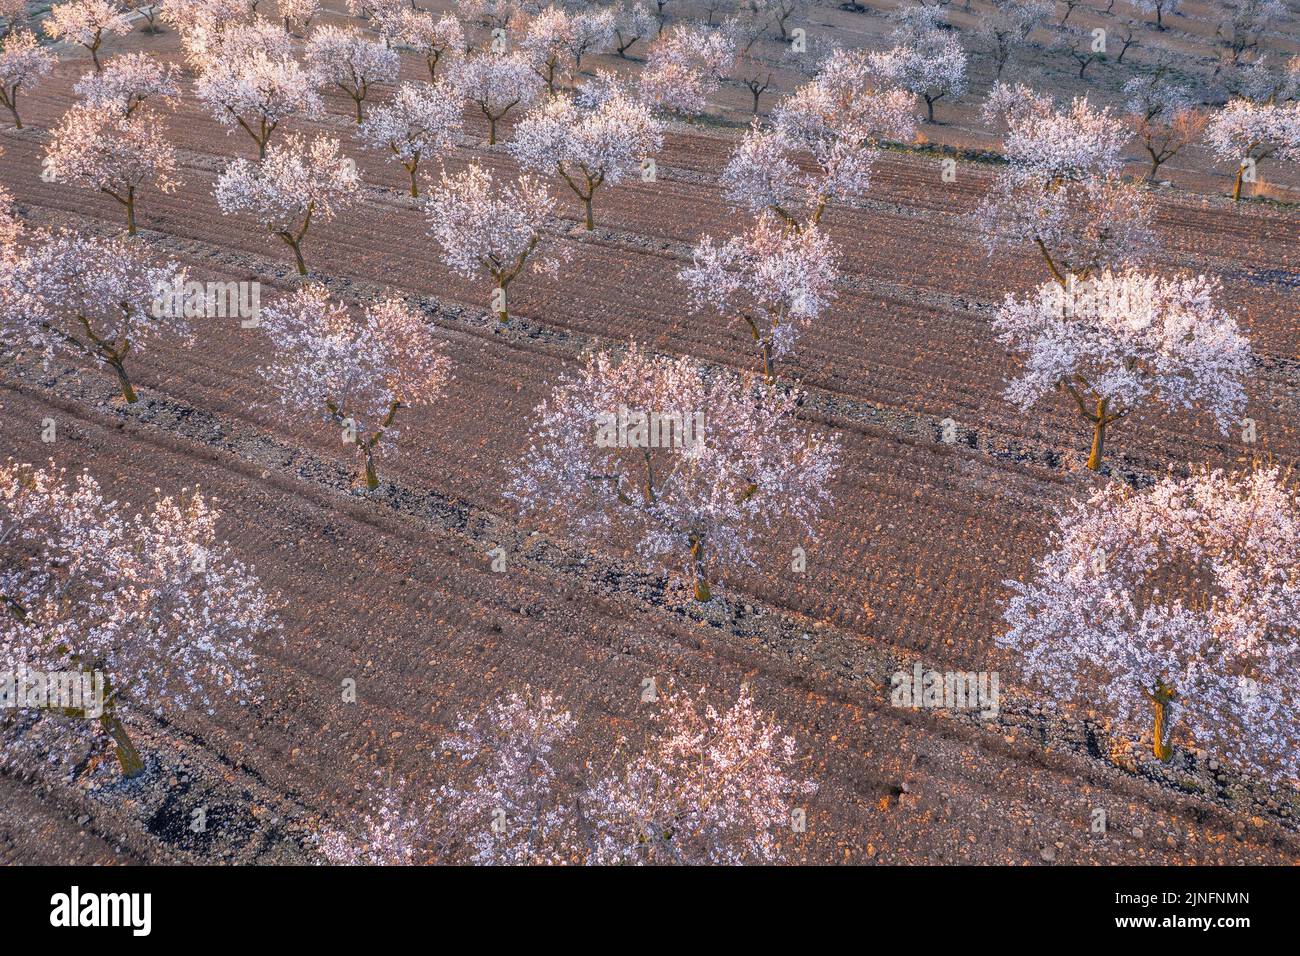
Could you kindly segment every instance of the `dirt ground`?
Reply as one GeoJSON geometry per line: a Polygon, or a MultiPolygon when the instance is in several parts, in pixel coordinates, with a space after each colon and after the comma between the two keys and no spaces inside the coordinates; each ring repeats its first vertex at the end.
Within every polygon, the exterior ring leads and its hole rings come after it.
{"type": "MultiPolygon", "coordinates": [[[[1296,796],[1233,779],[1206,755],[1181,750],[1169,766],[1145,758],[1140,742],[1112,739],[1100,714],[1046,709],[1014,681],[1014,664],[995,649],[1008,578],[1024,578],[1043,548],[1055,509],[1099,480],[1082,469],[1088,437],[1064,400],[1022,414],[1000,397],[1013,363],[989,330],[994,303],[1043,281],[1034,259],[985,256],[969,219],[996,167],[962,159],[955,182],[943,182],[937,155],[906,149],[883,153],[866,203],[826,214],[847,278],[835,308],[806,334],[780,373],[809,393],[800,415],[842,436],[844,455],[832,510],[816,542],[775,542],[756,568],[726,574],[721,599],[703,611],[671,593],[615,543],[559,539],[520,519],[502,493],[527,444],[532,410],[584,350],[640,340],[659,350],[747,370],[755,365],[744,329],[691,313],[677,273],[700,235],[727,235],[745,219],[721,197],[716,176],[748,115],[748,91],[728,85],[704,120],[675,125],[658,160],[658,179],[598,193],[594,234],[583,233],[579,203],[562,188],[559,239],[573,254],[556,278],[528,275],[511,288],[513,320],[503,329],[487,311],[488,289],[442,266],[422,213],[404,194],[404,171],[352,138],[351,102],[330,95],[328,117],[289,126],[340,136],[367,184],[361,205],[309,234],[304,250],[316,276],[349,303],[393,292],[419,304],[445,341],[457,379],[443,401],[404,420],[400,455],[382,460],[380,489],[364,493],[333,429],[281,418],[257,370],[272,354],[264,333],[231,319],[207,320],[192,348],[165,343],[132,362],[141,402],[124,407],[106,375],[0,355],[0,428],[7,456],[91,471],[113,496],[135,505],[194,484],[218,500],[230,544],[284,600],[285,642],[260,648],[263,703],[133,727],[150,767],[140,779],[121,783],[106,766],[64,779],[0,775],[0,862],[281,862],[313,859],[309,836],[322,821],[346,822],[378,778],[433,782],[447,772],[439,744],[457,717],[522,684],[557,692],[579,720],[574,766],[646,724],[642,679],[733,697],[742,680],[798,741],[819,792],[809,801],[807,833],[791,837],[790,859],[829,863],[1282,863],[1300,860],[1296,796]],[[992,722],[890,707],[889,674],[918,660],[941,669],[1000,670],[1006,701],[992,722]],[[206,807],[209,830],[197,835],[185,826],[194,807],[206,807]],[[808,550],[806,574],[787,570],[793,545],[808,550]],[[509,572],[493,573],[488,550],[505,547],[509,572]],[[956,421],[961,440],[945,445],[939,422],[956,421]],[[340,682],[357,680],[359,702],[343,703],[340,682]],[[58,440],[41,442],[42,419],[57,419],[58,440]],[[1106,834],[1089,830],[1096,807],[1108,813],[1106,834]]],[[[1156,266],[1216,276],[1261,359],[1249,396],[1259,442],[1221,435],[1204,415],[1135,413],[1112,435],[1111,472],[1137,484],[1190,462],[1229,466],[1264,455],[1288,464],[1300,457],[1299,175],[1278,165],[1266,171],[1265,201],[1229,202],[1230,171],[1190,148],[1161,174],[1156,266]]],[[[181,190],[140,196],[141,237],[203,281],[258,280],[264,300],[294,286],[290,260],[246,218],[221,215],[212,188],[227,159],[254,155],[244,134],[227,132],[188,95],[166,117],[181,157],[181,190]]],[[[116,233],[122,216],[113,200],[40,180],[41,154],[89,58],[66,50],[56,71],[23,98],[24,130],[0,129],[0,178],[29,222],[116,233]]],[[[1164,34],[1150,29],[1122,65],[1096,64],[1081,85],[1070,62],[1038,51],[1013,56],[1013,70],[1063,93],[1084,92],[1116,105],[1127,70],[1170,50],[1189,73],[1211,71],[1212,4],[1191,2],[1164,34]]],[[[922,131],[931,143],[996,149],[977,112],[991,71],[976,56],[972,91],[922,131]]],[[[862,13],[814,5],[809,30],[849,46],[883,43],[885,2],[862,13]]],[[[514,168],[503,147],[486,147],[483,123],[467,112],[465,141],[444,163],[514,168]]],[[[134,48],[177,59],[171,31],[111,42],[110,54],[134,48]]],[[[1300,18],[1294,15],[1267,43],[1276,54],[1300,52],[1300,18]]],[[[1114,18],[1080,7],[1070,22],[1109,24],[1114,18]]],[[[968,27],[984,5],[975,3],[952,20],[968,27]]],[[[634,68],[606,55],[591,66],[634,68]]]]}

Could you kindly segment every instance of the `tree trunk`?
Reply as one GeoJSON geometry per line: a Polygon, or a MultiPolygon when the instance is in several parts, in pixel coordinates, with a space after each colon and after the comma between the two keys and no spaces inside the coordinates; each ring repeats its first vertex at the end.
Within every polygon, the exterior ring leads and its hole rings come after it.
{"type": "Polygon", "coordinates": [[[1096,415],[1093,420],[1095,428],[1091,452],[1086,464],[1087,468],[1093,471],[1100,471],[1104,450],[1104,439],[1107,416],[1108,399],[1098,399],[1096,415]]]}
{"type": "Polygon", "coordinates": [[[129,737],[123,724],[115,714],[107,712],[100,717],[101,727],[112,739],[116,747],[116,755],[124,777],[129,778],[135,777],[144,770],[143,761],[129,737]]]}
{"type": "Polygon", "coordinates": [[[774,380],[772,368],[772,352],[770,339],[760,342],[760,355],[762,362],[765,379],[768,384],[772,384],[774,380]]]}
{"type": "Polygon", "coordinates": [[[586,214],[585,223],[585,228],[589,231],[594,229],[594,223],[592,203],[592,197],[588,196],[584,201],[586,214]]]}
{"type": "Polygon", "coordinates": [[[1238,171],[1236,175],[1232,197],[1234,201],[1239,201],[1241,195],[1244,173],[1245,169],[1244,165],[1239,165],[1238,171]]]}
{"type": "Polygon", "coordinates": [[[1153,707],[1153,755],[1163,762],[1168,762],[1173,757],[1173,750],[1165,740],[1173,701],[1176,695],[1173,687],[1158,679],[1154,692],[1147,692],[1153,707]]]}
{"type": "Polygon", "coordinates": [[[307,267],[300,248],[300,241],[296,241],[289,238],[285,238],[285,242],[292,250],[295,256],[297,270],[300,276],[305,277],[308,275],[307,267]]]}
{"type": "Polygon", "coordinates": [[[128,228],[128,235],[133,236],[137,235],[137,230],[135,214],[135,202],[134,187],[128,189],[127,197],[124,204],[126,208],[128,228]]]}
{"type": "Polygon", "coordinates": [[[6,102],[6,106],[14,119],[16,129],[22,129],[23,125],[20,117],[16,109],[16,102],[17,96],[15,92],[14,101],[12,104],[6,102]]]}
{"type": "Polygon", "coordinates": [[[935,122],[933,104],[934,106],[934,100],[926,96],[928,122],[933,123],[935,122]]]}
{"type": "Polygon", "coordinates": [[[414,198],[419,198],[419,193],[417,179],[417,167],[408,167],[408,171],[410,178],[410,195],[414,198]]]}
{"type": "Polygon", "coordinates": [[[135,403],[138,398],[120,359],[111,359],[107,363],[116,375],[123,399],[129,404],[135,403]]]}
{"type": "Polygon", "coordinates": [[[378,488],[379,482],[373,457],[373,453],[368,447],[365,451],[365,477],[366,487],[371,490],[378,488]]]}
{"type": "Polygon", "coordinates": [[[704,552],[703,540],[698,537],[692,537],[691,544],[691,555],[694,562],[696,578],[694,592],[695,600],[702,603],[710,601],[712,596],[704,567],[704,552]]]}
{"type": "Polygon", "coordinates": [[[354,96],[355,110],[355,120],[358,125],[362,123],[364,119],[362,106],[363,98],[354,96]]]}
{"type": "Polygon", "coordinates": [[[489,134],[488,145],[495,145],[496,141],[496,119],[489,117],[489,134]]]}

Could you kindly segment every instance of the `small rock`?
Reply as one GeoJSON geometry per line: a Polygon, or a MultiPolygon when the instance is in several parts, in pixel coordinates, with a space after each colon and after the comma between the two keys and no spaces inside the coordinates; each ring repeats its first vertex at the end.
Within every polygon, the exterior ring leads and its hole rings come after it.
{"type": "Polygon", "coordinates": [[[1143,829],[1134,827],[1131,831],[1131,835],[1136,839],[1142,839],[1144,835],[1143,829]]]}
{"type": "Polygon", "coordinates": [[[1040,854],[1043,861],[1050,863],[1054,862],[1056,859],[1056,848],[1053,846],[1046,846],[1041,849],[1040,854]]]}

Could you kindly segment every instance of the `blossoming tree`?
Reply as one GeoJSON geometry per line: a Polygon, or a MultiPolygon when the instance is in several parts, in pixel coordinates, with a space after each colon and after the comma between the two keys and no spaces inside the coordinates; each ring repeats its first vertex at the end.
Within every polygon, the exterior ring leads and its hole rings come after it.
{"type": "Polygon", "coordinates": [[[488,145],[495,144],[497,125],[515,106],[527,106],[538,96],[542,82],[532,68],[528,59],[520,54],[505,54],[488,51],[467,57],[453,66],[451,81],[471,103],[478,107],[489,124],[488,145]]]}
{"type": "Polygon", "coordinates": [[[82,46],[90,52],[96,71],[101,69],[98,53],[106,35],[126,36],[131,32],[131,25],[120,6],[110,0],[69,0],[51,6],[48,17],[43,24],[44,32],[53,39],[82,46]]]}
{"type": "Polygon", "coordinates": [[[819,221],[829,202],[851,202],[864,194],[870,183],[870,171],[878,154],[877,144],[884,139],[909,140],[915,128],[909,93],[875,83],[867,59],[859,53],[835,52],[816,79],[800,86],[776,106],[769,130],[754,124],[731,156],[721,175],[727,198],[753,211],[769,210],[791,228],[803,229],[819,221]]]}
{"type": "Polygon", "coordinates": [[[508,493],[522,508],[562,527],[598,537],[623,532],[646,561],[678,568],[699,601],[711,600],[710,567],[753,562],[754,548],[782,528],[796,529],[806,539],[816,539],[814,524],[831,499],[829,484],[838,464],[836,439],[804,431],[792,421],[799,395],[754,387],[751,379],[724,372],[706,381],[693,361],[652,356],[633,342],[621,360],[606,351],[588,356],[578,374],[562,376],[548,399],[538,406],[534,441],[508,493]],[[641,424],[613,431],[615,418],[626,411],[646,418],[641,424]]]}
{"type": "Polygon", "coordinates": [[[118,106],[95,107],[76,105],[67,111],[53,133],[43,163],[45,175],[53,181],[71,183],[94,189],[114,199],[125,209],[128,234],[136,234],[136,200],[140,189],[152,185],[164,193],[173,192],[180,182],[173,177],[176,169],[175,151],[167,130],[157,115],[143,109],[124,115],[118,106]]]}
{"type": "Polygon", "coordinates": [[[29,88],[50,72],[55,62],[54,56],[41,46],[34,35],[27,31],[9,32],[0,42],[0,103],[12,114],[16,128],[21,129],[23,125],[17,107],[19,93],[25,87],[29,88]]]}
{"type": "Polygon", "coordinates": [[[661,34],[651,45],[639,81],[639,92],[642,99],[652,107],[682,114],[696,114],[703,111],[707,97],[719,88],[735,57],[735,42],[723,32],[709,32],[683,24],[661,34]]]}
{"type": "Polygon", "coordinates": [[[1150,157],[1152,165],[1147,177],[1154,180],[1161,165],[1171,159],[1203,132],[1208,120],[1207,114],[1193,103],[1189,91],[1184,87],[1169,82],[1154,73],[1148,76],[1134,78],[1124,84],[1124,92],[1128,98],[1126,119],[1150,157]]]}
{"type": "Polygon", "coordinates": [[[419,197],[417,173],[422,160],[435,151],[451,145],[462,128],[461,100],[457,91],[446,82],[437,84],[423,83],[407,83],[402,85],[391,100],[376,107],[360,128],[359,134],[365,143],[373,148],[389,152],[409,174],[411,197],[419,197]]]}
{"type": "Polygon", "coordinates": [[[748,233],[719,244],[706,235],[694,249],[693,263],[678,274],[688,286],[695,309],[712,309],[726,316],[737,315],[752,334],[766,381],[773,382],[773,361],[790,353],[800,332],[823,314],[835,295],[834,286],[838,276],[833,245],[814,225],[797,230],[785,228],[772,214],[761,215],[748,233]]]}
{"type": "Polygon", "coordinates": [[[1167,762],[1178,739],[1271,780],[1294,781],[1300,773],[1300,701],[1294,692],[1300,669],[1300,497],[1277,467],[1239,473],[1199,470],[1187,478],[1168,477],[1140,493],[1113,481],[1061,513],[1049,552],[1040,559],[1030,582],[1007,581],[1014,593],[1004,613],[1009,629],[998,641],[1017,654],[1025,673],[1057,701],[1107,705],[1118,730],[1134,732],[1148,719],[1155,757],[1167,762]]]}
{"type": "Polygon", "coordinates": [[[272,235],[284,242],[293,252],[298,273],[305,277],[309,272],[302,253],[302,244],[311,224],[331,221],[355,201],[359,193],[359,178],[354,161],[341,155],[339,141],[321,135],[309,142],[297,134],[292,134],[268,150],[265,160],[255,163],[240,158],[231,163],[217,181],[215,193],[220,209],[227,214],[248,213],[272,235]]]}
{"type": "Polygon", "coordinates": [[[0,319],[6,340],[41,352],[47,363],[59,354],[73,354],[114,372],[125,401],[132,404],[137,398],[124,365],[127,356],[145,351],[159,336],[173,335],[187,341],[191,335],[184,315],[152,308],[158,291],[184,281],[184,274],[172,263],[154,265],[136,240],[104,239],[63,232],[43,235],[29,250],[0,264],[4,279],[0,286],[0,319]]]}
{"type": "Polygon", "coordinates": [[[375,460],[384,439],[384,449],[393,445],[399,434],[394,421],[399,410],[432,404],[443,392],[450,377],[448,360],[420,316],[395,299],[367,307],[359,319],[354,319],[346,306],[329,300],[323,288],[313,284],[299,291],[293,298],[261,309],[260,321],[275,345],[275,361],[261,371],[279,395],[283,406],[294,413],[315,416],[342,428],[345,442],[353,446],[364,462],[364,482],[370,490],[379,486],[375,460]]]}
{"type": "Polygon", "coordinates": [[[460,720],[456,734],[443,742],[443,747],[457,755],[472,778],[466,786],[444,785],[435,792],[439,805],[445,808],[449,827],[465,841],[473,863],[513,865],[573,862],[579,853],[572,808],[560,803],[556,785],[559,773],[553,764],[553,751],[568,739],[577,723],[552,694],[512,693],[491,705],[478,717],[460,720]]]}
{"type": "Polygon", "coordinates": [[[1205,143],[1218,158],[1238,162],[1232,195],[1235,202],[1240,199],[1243,183],[1263,160],[1272,157],[1290,161],[1300,161],[1300,103],[1256,103],[1243,99],[1235,99],[1211,116],[1205,134],[1205,143]]]}
{"type": "Polygon", "coordinates": [[[593,823],[592,862],[607,864],[735,865],[778,862],[785,856],[781,834],[792,834],[797,800],[816,792],[816,784],[800,775],[795,739],[755,706],[749,688],[743,685],[734,706],[724,710],[715,709],[701,689],[697,699],[685,692],[666,694],[660,702],[657,732],[644,752],[593,785],[582,797],[583,815],[593,823]]]}
{"type": "Polygon", "coordinates": [[[354,102],[356,123],[364,121],[363,104],[373,85],[396,82],[401,62],[398,53],[379,41],[368,39],[361,32],[325,25],[317,28],[308,40],[305,53],[312,75],[318,84],[332,86],[342,90],[354,102]]]}
{"type": "Polygon", "coordinates": [[[541,183],[526,175],[506,184],[494,180],[490,172],[474,163],[458,174],[443,174],[426,207],[432,233],[441,248],[444,262],[455,271],[470,278],[486,273],[495,282],[492,305],[501,322],[509,321],[508,288],[529,264],[536,270],[554,270],[559,264],[544,242],[543,227],[552,213],[555,199],[541,183]]]}
{"type": "Polygon", "coordinates": [[[74,91],[90,107],[115,109],[127,117],[150,99],[173,103],[180,94],[176,67],[169,63],[165,64],[147,54],[136,52],[115,57],[107,63],[102,71],[88,73],[76,84],[74,91]]]}
{"type": "Polygon", "coordinates": [[[219,514],[197,489],[157,500],[149,509],[130,518],[118,503],[106,499],[97,482],[85,472],[69,484],[63,472],[10,463],[0,466],[0,551],[5,558],[0,576],[0,660],[6,667],[102,675],[102,703],[83,701],[80,709],[48,710],[27,717],[62,722],[65,728],[91,733],[96,726],[114,745],[123,775],[134,776],[145,768],[123,721],[133,713],[171,716],[196,706],[209,710],[218,695],[249,702],[256,688],[254,647],[280,632],[271,601],[254,574],[216,535],[219,514]]]}
{"type": "Polygon", "coordinates": [[[1205,406],[1225,433],[1247,404],[1243,382],[1252,364],[1250,344],[1235,322],[1214,300],[1220,289],[1206,277],[1164,279],[1132,270],[1119,273],[1104,272],[1087,282],[1046,283],[1024,301],[1008,296],[994,321],[1002,342],[1025,355],[1025,371],[1008,389],[1006,398],[1025,410],[1051,391],[1064,390],[1075,400],[1080,416],[1093,425],[1094,436],[1087,468],[1100,470],[1107,428],[1153,397],[1169,407],[1205,406]]]}
{"type": "Polygon", "coordinates": [[[646,106],[630,97],[616,92],[590,109],[584,110],[570,96],[558,95],[525,116],[516,129],[509,149],[523,167],[539,171],[558,174],[585,205],[586,229],[594,228],[592,205],[596,190],[605,184],[615,185],[639,169],[643,160],[662,147],[662,127],[646,106]]]}
{"type": "Polygon", "coordinates": [[[264,159],[271,136],[283,121],[293,116],[314,117],[320,114],[322,107],[321,99],[312,86],[309,76],[294,59],[280,57],[261,49],[235,58],[223,57],[211,63],[195,83],[195,95],[223,125],[244,130],[257,146],[259,159],[264,159]]]}
{"type": "Polygon", "coordinates": [[[1076,99],[1067,111],[1058,111],[1049,97],[1040,96],[1025,87],[996,84],[986,104],[984,117],[1004,116],[1008,127],[1003,144],[1008,164],[998,172],[993,187],[975,214],[975,221],[990,254],[1001,247],[1037,249],[1053,279],[1064,286],[1071,275],[1080,281],[1107,269],[1117,269],[1140,263],[1154,243],[1151,227],[1154,214],[1153,204],[1141,187],[1120,177],[1121,150],[1130,135],[1122,123],[1107,110],[1094,110],[1085,98],[1076,99]]]}

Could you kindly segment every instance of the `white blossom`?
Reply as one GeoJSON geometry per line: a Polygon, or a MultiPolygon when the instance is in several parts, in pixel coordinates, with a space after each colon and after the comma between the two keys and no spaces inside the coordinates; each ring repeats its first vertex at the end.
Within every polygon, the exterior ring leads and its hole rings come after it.
{"type": "Polygon", "coordinates": [[[244,130],[258,146],[258,159],[264,158],[272,134],[284,119],[296,116],[311,118],[319,115],[322,109],[321,99],[312,87],[310,77],[294,59],[279,57],[263,49],[255,49],[238,56],[219,58],[206,69],[195,84],[195,95],[223,125],[244,130]]]}
{"type": "Polygon", "coordinates": [[[1053,390],[1064,389],[1074,398],[1081,416],[1094,426],[1094,444],[1088,467],[1099,469],[1106,427],[1153,398],[1174,409],[1204,405],[1224,431],[1240,417],[1246,403],[1243,381],[1251,366],[1251,347],[1233,319],[1214,302],[1220,288],[1206,276],[1166,279],[1136,271],[1106,272],[1086,282],[1044,283],[1034,295],[1022,301],[1008,295],[994,322],[1002,342],[1025,355],[1025,369],[1007,390],[1007,399],[1025,410],[1053,390]]]}
{"type": "Polygon", "coordinates": [[[710,600],[709,569],[738,563],[753,564],[753,550],[782,529],[797,529],[802,541],[816,539],[815,522],[831,500],[829,484],[838,464],[837,439],[805,431],[792,420],[800,395],[758,386],[749,378],[722,371],[706,380],[692,360],[654,357],[633,342],[621,360],[606,352],[588,356],[578,373],[562,376],[548,399],[538,406],[530,450],[507,494],[524,509],[595,539],[625,533],[645,561],[681,571],[683,580],[693,582],[698,601],[710,600]],[[609,433],[620,408],[649,416],[660,425],[653,436],[649,424],[629,427],[626,441],[609,433]],[[677,439],[663,435],[676,425],[677,439]],[[685,427],[692,428],[691,442],[685,441],[685,427]]]}
{"type": "Polygon", "coordinates": [[[265,159],[256,163],[241,159],[233,160],[216,183],[215,195],[222,212],[227,214],[248,213],[271,234],[286,243],[294,253],[299,275],[308,275],[301,245],[310,226],[331,221],[359,197],[359,178],[354,160],[341,155],[339,141],[326,136],[318,136],[309,143],[298,134],[291,134],[269,149],[265,159]]]}
{"type": "Polygon", "coordinates": [[[140,189],[151,185],[166,193],[173,192],[180,182],[175,178],[176,158],[169,134],[159,116],[146,109],[139,109],[125,116],[117,106],[96,107],[73,105],[53,131],[43,164],[46,175],[54,181],[71,183],[93,189],[109,196],[122,205],[126,213],[128,234],[136,234],[136,200],[140,189]]]}
{"type": "Polygon", "coordinates": [[[444,263],[469,279],[486,273],[495,282],[494,307],[502,322],[508,321],[507,287],[530,265],[536,270],[553,270],[559,264],[544,240],[543,227],[552,213],[555,201],[543,184],[526,174],[511,182],[495,182],[490,172],[474,163],[458,174],[445,173],[427,203],[430,230],[442,250],[444,263]]]}
{"type": "Polygon", "coordinates": [[[1300,573],[1300,498],[1274,466],[1237,474],[1201,470],[1184,479],[1170,477],[1139,493],[1112,481],[1062,513],[1051,546],[1028,583],[1006,582],[1015,591],[1004,614],[1010,630],[998,640],[1018,654],[1023,671],[1057,701],[1093,706],[1103,701],[1119,729],[1133,734],[1154,715],[1153,753],[1167,760],[1176,741],[1208,751],[1250,773],[1294,783],[1300,771],[1300,573]]]}
{"type": "Polygon", "coordinates": [[[275,347],[275,360],[259,371],[277,393],[283,406],[292,413],[313,416],[338,426],[364,463],[366,485],[373,489],[379,485],[374,460],[381,451],[392,447],[400,435],[395,422],[399,410],[430,405],[442,394],[450,377],[448,360],[420,316],[395,299],[367,307],[357,320],[345,305],[330,301],[322,286],[309,285],[290,299],[263,307],[259,319],[275,347]]]}
{"type": "Polygon", "coordinates": [[[596,190],[606,183],[613,185],[639,170],[643,160],[662,148],[662,126],[645,106],[628,96],[613,94],[591,109],[583,109],[568,95],[558,95],[525,116],[516,129],[509,149],[524,168],[558,174],[586,206],[586,228],[593,228],[592,202],[596,190]]]}

